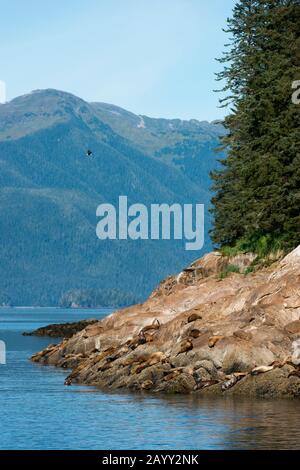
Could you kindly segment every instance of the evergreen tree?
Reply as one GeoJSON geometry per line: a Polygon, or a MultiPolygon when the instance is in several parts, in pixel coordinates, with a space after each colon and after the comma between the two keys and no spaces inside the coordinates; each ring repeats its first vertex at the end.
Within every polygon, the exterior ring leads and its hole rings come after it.
{"type": "Polygon", "coordinates": [[[228,150],[226,159],[221,160],[222,168],[212,174],[215,194],[213,200],[214,227],[212,231],[212,239],[217,245],[243,246],[254,250],[258,243],[265,243],[269,248],[276,246],[290,249],[300,243],[300,107],[292,102],[292,83],[300,78],[300,0],[240,0],[234,9],[232,18],[228,20],[228,27],[227,31],[230,35],[229,49],[219,61],[225,66],[217,79],[226,81],[223,90],[229,95],[222,102],[223,106],[231,105],[231,110],[224,123],[227,133],[223,139],[223,147],[228,150]]]}

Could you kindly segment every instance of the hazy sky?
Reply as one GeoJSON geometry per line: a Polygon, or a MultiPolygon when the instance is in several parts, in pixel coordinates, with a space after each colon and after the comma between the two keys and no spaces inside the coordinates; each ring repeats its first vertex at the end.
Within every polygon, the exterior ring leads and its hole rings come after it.
{"type": "Polygon", "coordinates": [[[115,104],[137,113],[156,117],[191,118],[210,120],[221,118],[225,111],[218,109],[218,95],[212,91],[219,86],[214,80],[214,73],[221,67],[214,59],[220,56],[228,37],[222,31],[236,1],[229,0],[52,0],[47,2],[38,0],[0,0],[0,79],[6,82],[7,100],[35,89],[55,88],[71,92],[89,101],[101,101],[115,104]]]}

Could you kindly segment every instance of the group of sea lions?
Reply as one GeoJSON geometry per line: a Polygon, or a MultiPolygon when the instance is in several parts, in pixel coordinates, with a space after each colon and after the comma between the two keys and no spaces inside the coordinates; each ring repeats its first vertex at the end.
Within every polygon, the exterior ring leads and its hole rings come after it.
{"type": "MultiPolygon", "coordinates": [[[[90,363],[90,358],[86,358],[90,367],[98,363],[97,372],[104,372],[114,367],[114,362],[118,359],[124,357],[124,361],[120,365],[124,367],[129,366],[131,367],[130,374],[139,374],[144,368],[149,367],[163,361],[165,356],[163,352],[157,352],[150,354],[139,355],[137,358],[127,357],[128,353],[132,352],[141,345],[153,341],[153,337],[155,333],[161,326],[158,319],[154,319],[151,325],[144,326],[137,335],[119,346],[112,346],[100,352],[96,348],[93,352],[93,364],[90,363]]],[[[75,368],[65,381],[65,385],[71,385],[71,384],[85,367],[85,361],[83,360],[76,369],[75,368]]]]}
{"type": "MultiPolygon", "coordinates": [[[[198,390],[221,383],[221,391],[226,391],[232,387],[243,378],[249,375],[253,376],[271,371],[276,368],[280,368],[287,364],[292,365],[295,370],[290,375],[300,375],[299,369],[291,362],[291,357],[283,361],[275,361],[270,365],[265,365],[257,366],[246,372],[238,372],[228,375],[221,379],[212,378],[208,380],[202,380],[198,378],[193,367],[175,367],[167,356],[162,352],[158,351],[149,355],[145,354],[137,357],[124,360],[123,366],[131,366],[130,375],[140,374],[143,370],[156,364],[170,362],[172,369],[165,372],[163,380],[166,382],[176,379],[180,374],[184,373],[193,376],[196,383],[194,390],[198,390]]],[[[139,341],[145,339],[145,334],[149,333],[152,337],[161,325],[159,321],[155,319],[152,324],[146,326],[141,329],[137,337],[127,342],[125,347],[123,347],[113,354],[106,357],[106,363],[101,367],[101,371],[107,370],[107,368],[111,367],[110,363],[124,355],[130,350],[134,350],[141,344],[151,341],[151,338],[147,338],[146,341],[139,341]]],[[[192,338],[197,338],[201,331],[193,327],[188,333],[188,338],[180,343],[179,350],[175,356],[185,353],[193,349],[192,338]]],[[[216,335],[209,338],[208,346],[212,348],[221,339],[225,337],[221,335],[216,335]]],[[[150,390],[154,385],[153,381],[148,379],[141,384],[142,390],[150,390]]],[[[192,314],[187,318],[187,323],[191,323],[202,318],[197,314],[192,314]]]]}
{"type": "MultiPolygon", "coordinates": [[[[167,383],[177,379],[182,374],[193,377],[195,383],[194,392],[220,383],[221,390],[224,392],[235,386],[240,380],[248,376],[255,376],[269,372],[277,368],[281,368],[285,365],[293,366],[293,370],[289,373],[288,377],[295,376],[300,377],[300,356],[299,352],[300,344],[295,342],[293,355],[282,361],[275,361],[268,365],[257,366],[247,371],[240,371],[227,375],[221,372],[213,374],[204,374],[191,365],[179,367],[175,357],[193,350],[193,340],[199,337],[202,332],[195,325],[185,330],[186,336],[179,344],[177,354],[174,350],[172,355],[161,351],[149,351],[142,349],[135,354],[135,350],[146,343],[152,342],[162,326],[159,320],[155,318],[151,324],[145,326],[132,338],[117,346],[112,346],[102,351],[96,350],[88,357],[83,354],[71,354],[62,357],[59,366],[69,368],[71,364],[75,364],[72,372],[67,378],[64,384],[69,385],[86,369],[93,369],[95,374],[102,373],[114,367],[117,360],[122,359],[118,363],[118,368],[127,367],[129,376],[139,374],[147,368],[159,364],[165,364],[165,369],[162,373],[162,383],[167,383]]],[[[45,357],[47,362],[49,357],[57,352],[57,345],[51,345],[33,359],[39,361],[45,357]]],[[[147,378],[138,384],[142,390],[152,390],[157,384],[155,379],[147,378]]],[[[184,320],[184,325],[188,325],[203,318],[197,313],[193,313],[184,320]]],[[[214,335],[208,338],[208,346],[212,348],[225,336],[219,335],[214,335]]]]}

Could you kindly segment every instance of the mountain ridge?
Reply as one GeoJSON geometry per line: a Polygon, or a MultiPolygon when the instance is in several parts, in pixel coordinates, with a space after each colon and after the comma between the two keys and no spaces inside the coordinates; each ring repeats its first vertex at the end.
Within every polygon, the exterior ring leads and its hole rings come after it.
{"type": "MultiPolygon", "coordinates": [[[[139,241],[108,241],[104,245],[96,237],[96,207],[104,201],[117,205],[119,195],[127,195],[129,203],[204,203],[208,209],[210,196],[208,172],[216,165],[216,155],[207,149],[218,142],[218,129],[214,137],[208,136],[209,144],[204,152],[205,133],[201,135],[195,149],[195,131],[191,130],[188,135],[185,122],[182,135],[178,129],[171,136],[159,127],[148,135],[148,141],[143,137],[140,142],[130,132],[130,123],[122,121],[123,131],[120,130],[120,120],[112,124],[110,115],[101,118],[99,108],[95,111],[94,106],[71,94],[54,90],[40,90],[15,99],[0,107],[0,189],[1,193],[0,216],[0,230],[2,242],[0,249],[0,298],[9,296],[14,304],[57,305],[61,296],[71,289],[110,289],[118,286],[120,290],[133,292],[139,300],[147,295],[159,280],[189,262],[194,255],[185,251],[181,241],[148,241],[144,244],[139,241]],[[157,259],[157,265],[152,267],[143,274],[143,266],[150,267],[153,258],[157,259]],[[94,157],[88,160],[85,154],[87,147],[92,149],[94,157]],[[177,150],[176,145],[192,148],[195,155],[190,157],[188,148],[177,150]]],[[[204,250],[211,249],[208,237],[204,250]]],[[[208,234],[209,221],[205,230],[208,234]]],[[[150,117],[149,125],[154,125],[150,117]]]]}

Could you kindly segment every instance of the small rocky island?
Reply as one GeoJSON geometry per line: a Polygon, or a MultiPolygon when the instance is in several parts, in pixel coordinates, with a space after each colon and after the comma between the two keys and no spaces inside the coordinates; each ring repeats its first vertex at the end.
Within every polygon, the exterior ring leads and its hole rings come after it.
{"type": "Polygon", "coordinates": [[[22,336],[37,336],[41,337],[64,338],[69,338],[84,329],[88,326],[93,324],[98,321],[95,319],[88,319],[86,320],[82,320],[78,322],[70,322],[59,324],[54,324],[48,325],[44,327],[39,328],[31,332],[24,332],[22,336]]]}
{"type": "Polygon", "coordinates": [[[278,256],[257,267],[252,253],[229,257],[217,252],[211,253],[198,260],[179,274],[168,278],[156,289],[145,303],[117,311],[104,319],[89,325],[69,339],[64,339],[59,345],[52,345],[31,357],[34,362],[71,369],[65,384],[84,383],[108,389],[129,389],[135,391],[174,393],[188,393],[272,398],[277,397],[300,397],[300,246],[286,256],[278,256]]]}

